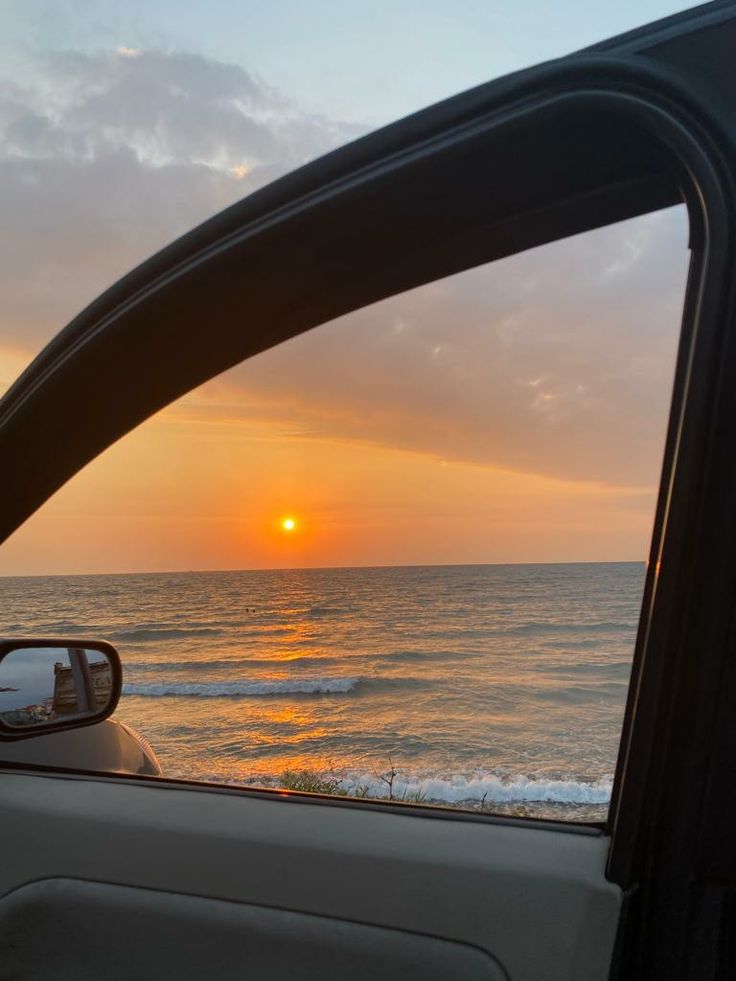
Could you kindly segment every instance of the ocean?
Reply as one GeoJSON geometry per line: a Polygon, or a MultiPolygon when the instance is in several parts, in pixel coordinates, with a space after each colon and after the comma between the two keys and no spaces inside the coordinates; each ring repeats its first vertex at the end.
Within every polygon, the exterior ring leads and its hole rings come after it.
{"type": "Polygon", "coordinates": [[[340,792],[382,797],[395,798],[494,811],[589,820],[605,816],[617,755],[645,571],[643,562],[409,567],[0,578],[0,600],[6,635],[95,637],[109,640],[121,651],[125,688],[116,717],[137,729],[154,747],[166,776],[279,787],[288,773],[307,771],[340,792]]]}

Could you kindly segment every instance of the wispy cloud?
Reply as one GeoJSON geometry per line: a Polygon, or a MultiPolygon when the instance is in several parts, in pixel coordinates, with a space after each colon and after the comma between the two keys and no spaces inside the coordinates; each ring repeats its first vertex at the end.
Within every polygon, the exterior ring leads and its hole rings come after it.
{"type": "Polygon", "coordinates": [[[13,79],[0,79],[0,209],[4,217],[0,243],[0,326],[3,340],[35,351],[82,307],[129,269],[180,234],[265,183],[356,135],[359,128],[302,112],[297,105],[242,68],[189,53],[142,50],[125,46],[105,52],[54,52],[34,56],[13,79]]]}
{"type": "Polygon", "coordinates": [[[426,452],[441,459],[456,460],[567,479],[591,480],[613,486],[655,488],[659,476],[688,259],[685,209],[676,209],[607,228],[479,268],[390,299],[326,325],[252,359],[208,387],[216,401],[230,404],[217,410],[255,419],[264,415],[299,421],[307,431],[426,452]],[[618,257],[629,254],[632,237],[641,253],[636,262],[613,267],[618,257]]]}

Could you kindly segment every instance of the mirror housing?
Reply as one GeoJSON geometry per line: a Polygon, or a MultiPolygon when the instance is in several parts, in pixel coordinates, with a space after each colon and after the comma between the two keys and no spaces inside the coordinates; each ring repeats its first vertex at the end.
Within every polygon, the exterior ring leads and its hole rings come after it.
{"type": "Polygon", "coordinates": [[[122,668],[118,652],[110,643],[95,640],[20,638],[0,640],[0,741],[24,739],[99,723],[110,716],[117,706],[122,689],[122,668]]]}

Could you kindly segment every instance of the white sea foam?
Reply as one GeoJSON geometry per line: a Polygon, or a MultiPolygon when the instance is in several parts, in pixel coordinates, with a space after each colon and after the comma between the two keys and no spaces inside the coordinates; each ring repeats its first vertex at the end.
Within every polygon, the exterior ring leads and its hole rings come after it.
{"type": "MultiPolygon", "coordinates": [[[[504,777],[487,771],[471,774],[463,773],[432,776],[397,774],[392,785],[392,798],[398,801],[456,805],[531,804],[604,806],[610,803],[612,780],[608,778],[594,781],[533,778],[521,774],[504,777]]],[[[347,771],[333,770],[321,772],[315,770],[313,776],[336,782],[338,789],[352,797],[388,799],[388,786],[375,771],[347,771]]],[[[271,789],[282,786],[280,774],[224,779],[221,774],[198,774],[198,779],[252,788],[265,787],[271,789]]],[[[172,773],[173,776],[190,776],[186,773],[172,773]]]]}
{"type": "Polygon", "coordinates": [[[180,682],[166,682],[147,684],[124,684],[123,695],[134,695],[148,697],[212,697],[334,693],[347,693],[356,688],[360,681],[360,677],[317,677],[301,679],[282,679],[266,681],[239,681],[198,683],[180,682]]]}
{"type": "MultiPolygon", "coordinates": [[[[487,803],[548,803],[605,805],[610,802],[612,781],[607,779],[592,782],[538,778],[530,778],[520,775],[505,779],[489,772],[471,775],[449,775],[445,777],[395,777],[392,790],[395,799],[415,800],[421,799],[427,802],[460,803],[483,800],[487,803]]],[[[359,793],[374,797],[386,797],[387,785],[374,773],[362,773],[348,772],[341,781],[341,788],[351,794],[359,793]]]]}

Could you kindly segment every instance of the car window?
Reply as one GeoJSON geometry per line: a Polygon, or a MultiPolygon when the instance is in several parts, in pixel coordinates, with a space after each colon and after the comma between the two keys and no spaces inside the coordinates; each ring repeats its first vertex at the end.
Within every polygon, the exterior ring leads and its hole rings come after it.
{"type": "Polygon", "coordinates": [[[680,206],[557,242],[426,285],[333,321],[247,361],[175,403],[110,449],[54,497],[2,550],[0,591],[10,634],[99,636],[117,644],[123,658],[124,692],[116,717],[151,741],[166,776],[569,820],[600,820],[609,804],[652,528],[688,264],[686,213],[680,206]]]}

